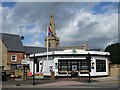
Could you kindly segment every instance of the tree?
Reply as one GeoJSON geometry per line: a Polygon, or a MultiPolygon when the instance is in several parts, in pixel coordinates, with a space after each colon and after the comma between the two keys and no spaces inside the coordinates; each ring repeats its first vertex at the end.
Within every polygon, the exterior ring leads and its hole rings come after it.
{"type": "Polygon", "coordinates": [[[110,61],[114,64],[120,64],[120,43],[116,43],[114,44],[108,45],[105,50],[106,52],[110,52],[110,61]]]}

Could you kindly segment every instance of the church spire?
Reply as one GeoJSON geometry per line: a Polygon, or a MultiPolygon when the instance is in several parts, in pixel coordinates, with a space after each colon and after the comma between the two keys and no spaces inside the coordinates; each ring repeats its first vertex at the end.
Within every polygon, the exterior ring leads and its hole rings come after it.
{"type": "Polygon", "coordinates": [[[55,48],[59,47],[59,44],[60,40],[56,35],[55,25],[54,18],[53,8],[51,8],[50,19],[49,25],[49,29],[52,34],[53,35],[50,34],[49,36],[45,37],[45,46],[46,48],[48,43],[48,47],[51,48],[55,48]],[[47,41],[48,41],[48,42],[47,43],[47,41]]]}
{"type": "Polygon", "coordinates": [[[55,37],[56,37],[56,33],[55,26],[54,17],[53,8],[51,8],[50,19],[50,21],[49,26],[54,36],[55,37]]]}

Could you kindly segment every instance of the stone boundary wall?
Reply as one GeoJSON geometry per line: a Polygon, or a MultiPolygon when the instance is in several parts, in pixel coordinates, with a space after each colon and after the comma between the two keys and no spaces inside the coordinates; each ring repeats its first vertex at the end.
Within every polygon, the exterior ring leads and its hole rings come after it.
{"type": "Polygon", "coordinates": [[[115,77],[120,77],[120,64],[111,64],[110,67],[110,76],[115,77]]]}

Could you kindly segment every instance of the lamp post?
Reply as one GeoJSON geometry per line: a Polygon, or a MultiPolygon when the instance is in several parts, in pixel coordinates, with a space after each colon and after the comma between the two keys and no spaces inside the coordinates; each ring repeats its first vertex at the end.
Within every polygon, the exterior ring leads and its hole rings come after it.
{"type": "Polygon", "coordinates": [[[88,52],[88,55],[86,56],[87,66],[88,64],[88,69],[89,79],[88,81],[90,84],[91,80],[90,72],[91,70],[91,56],[88,52]]]}
{"type": "Polygon", "coordinates": [[[24,40],[24,36],[21,35],[22,29],[24,26],[20,26],[19,28],[20,32],[20,36],[21,40],[24,40]]]}
{"type": "Polygon", "coordinates": [[[37,58],[36,58],[34,53],[34,57],[33,60],[34,58],[33,63],[33,85],[37,84],[35,82],[35,63],[37,63],[37,58]]]}
{"type": "Polygon", "coordinates": [[[26,80],[25,75],[25,64],[23,64],[23,81],[25,81],[26,80]]]}

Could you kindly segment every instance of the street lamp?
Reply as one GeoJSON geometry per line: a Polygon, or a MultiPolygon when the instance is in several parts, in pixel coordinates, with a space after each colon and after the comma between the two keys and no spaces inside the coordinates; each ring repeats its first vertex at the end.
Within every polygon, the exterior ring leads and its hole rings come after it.
{"type": "Polygon", "coordinates": [[[23,31],[21,31],[24,26],[20,26],[19,28],[20,32],[20,36],[21,40],[24,40],[24,36],[21,35],[21,32],[23,31]]]}
{"type": "Polygon", "coordinates": [[[35,65],[37,62],[37,58],[36,58],[34,53],[34,57],[33,60],[34,58],[33,63],[33,85],[37,84],[35,82],[35,65]]]}
{"type": "Polygon", "coordinates": [[[90,84],[91,80],[90,72],[91,70],[91,56],[88,52],[88,56],[87,54],[86,58],[88,69],[89,79],[88,81],[90,84]]]}

